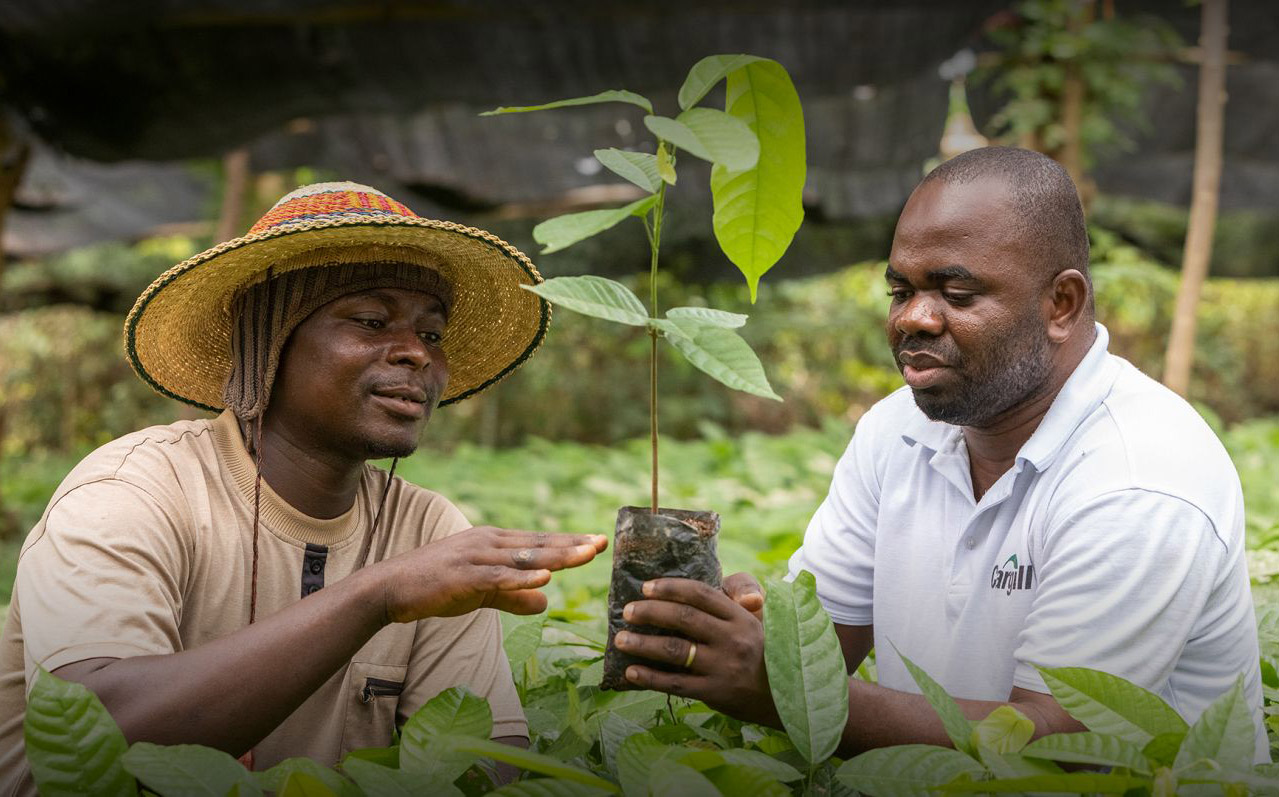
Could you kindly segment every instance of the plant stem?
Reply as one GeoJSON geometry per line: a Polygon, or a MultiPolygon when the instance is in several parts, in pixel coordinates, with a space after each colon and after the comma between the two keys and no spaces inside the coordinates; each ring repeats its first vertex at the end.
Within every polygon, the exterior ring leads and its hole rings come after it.
{"type": "MultiPolygon", "coordinates": [[[[659,484],[658,455],[657,380],[657,351],[658,331],[650,327],[650,430],[652,459],[651,472],[651,512],[657,515],[659,506],[658,488],[659,484]]],[[[658,190],[656,203],[653,210],[653,219],[650,240],[651,259],[650,274],[651,317],[658,318],[657,277],[658,261],[664,206],[664,200],[667,184],[663,181],[658,190]]]]}

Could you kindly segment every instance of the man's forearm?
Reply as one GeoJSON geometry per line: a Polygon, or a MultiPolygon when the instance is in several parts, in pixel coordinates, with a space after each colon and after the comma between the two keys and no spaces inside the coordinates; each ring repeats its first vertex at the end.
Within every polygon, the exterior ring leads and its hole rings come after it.
{"type": "Polygon", "coordinates": [[[66,665],[55,671],[58,676],[83,683],[97,694],[130,741],[142,740],[166,744],[191,743],[214,747],[239,756],[271,732],[357,652],[386,622],[382,585],[371,567],[331,585],[289,607],[225,637],[185,651],[171,654],[117,659],[95,659],[66,665]]]}
{"type": "MultiPolygon", "coordinates": [[[[898,691],[854,678],[849,678],[850,713],[836,754],[847,758],[869,749],[904,744],[931,744],[949,747],[953,746],[939,717],[923,695],[898,691]]],[[[1034,738],[1053,733],[1086,730],[1061,709],[1050,696],[1016,690],[1010,701],[991,701],[960,699],[955,701],[966,718],[976,721],[983,719],[1000,706],[1011,705],[1035,723],[1034,738]]]]}

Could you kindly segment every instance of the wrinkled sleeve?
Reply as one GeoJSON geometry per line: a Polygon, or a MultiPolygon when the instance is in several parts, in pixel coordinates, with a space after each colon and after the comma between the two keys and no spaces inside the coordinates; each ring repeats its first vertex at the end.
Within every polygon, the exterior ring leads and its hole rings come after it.
{"type": "MultiPolygon", "coordinates": [[[[528,728],[504,649],[500,619],[495,609],[481,609],[459,617],[427,618],[417,621],[413,649],[406,674],[405,687],[398,704],[397,722],[401,724],[431,698],[451,687],[463,685],[489,702],[493,719],[492,737],[515,736],[528,737],[528,728]]],[[[449,504],[441,521],[440,538],[471,527],[459,510],[449,504]]]]}
{"type": "Polygon", "coordinates": [[[1175,496],[1139,489],[1124,489],[1095,498],[1055,523],[1051,521],[1033,560],[1040,584],[1015,649],[1014,686],[1040,692],[1050,692],[1035,667],[1086,667],[1114,674],[1156,691],[1166,683],[1219,579],[1227,549],[1204,512],[1175,496]]]}
{"type": "Polygon", "coordinates": [[[789,579],[793,579],[802,569],[815,575],[819,598],[837,625],[865,626],[873,623],[872,600],[876,529],[881,485],[875,465],[875,435],[872,418],[869,412],[862,420],[848,447],[837,464],[828,494],[815,513],[806,530],[803,543],[789,561],[789,579]]]}
{"type": "Polygon", "coordinates": [[[21,600],[27,684],[29,688],[38,666],[50,671],[73,662],[91,658],[168,654],[180,649],[179,626],[182,608],[182,589],[189,567],[188,548],[183,529],[187,527],[179,508],[169,506],[134,484],[113,478],[80,485],[63,496],[49,511],[43,534],[30,542],[20,556],[14,588],[21,600]]]}

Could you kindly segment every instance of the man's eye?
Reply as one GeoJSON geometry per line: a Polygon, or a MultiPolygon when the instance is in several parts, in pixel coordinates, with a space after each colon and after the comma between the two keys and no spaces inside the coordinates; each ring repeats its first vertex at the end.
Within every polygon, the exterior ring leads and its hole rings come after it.
{"type": "Polygon", "coordinates": [[[951,292],[946,292],[944,295],[947,301],[952,304],[959,305],[969,304],[974,298],[974,294],[969,293],[951,292]]]}
{"type": "Polygon", "coordinates": [[[429,344],[435,346],[440,345],[443,341],[443,334],[435,331],[426,331],[419,333],[420,339],[429,344]]]}
{"type": "Polygon", "coordinates": [[[905,288],[893,288],[888,291],[887,295],[895,302],[903,301],[909,298],[911,291],[905,288]]]}
{"type": "Polygon", "coordinates": [[[370,329],[382,329],[385,325],[383,320],[377,318],[365,317],[358,317],[354,319],[358,323],[365,326],[370,329]]]}

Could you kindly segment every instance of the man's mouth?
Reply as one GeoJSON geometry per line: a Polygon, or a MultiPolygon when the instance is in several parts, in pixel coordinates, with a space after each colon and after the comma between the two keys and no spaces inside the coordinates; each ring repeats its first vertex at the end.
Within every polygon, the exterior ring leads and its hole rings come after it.
{"type": "Polygon", "coordinates": [[[933,387],[940,380],[952,366],[939,358],[925,352],[904,352],[898,352],[898,358],[904,379],[911,388],[917,390],[933,387]]]}
{"type": "Polygon", "coordinates": [[[419,419],[424,417],[427,411],[428,397],[426,391],[412,386],[399,386],[388,388],[380,388],[372,391],[374,399],[387,410],[394,414],[408,418],[419,419]]]}

